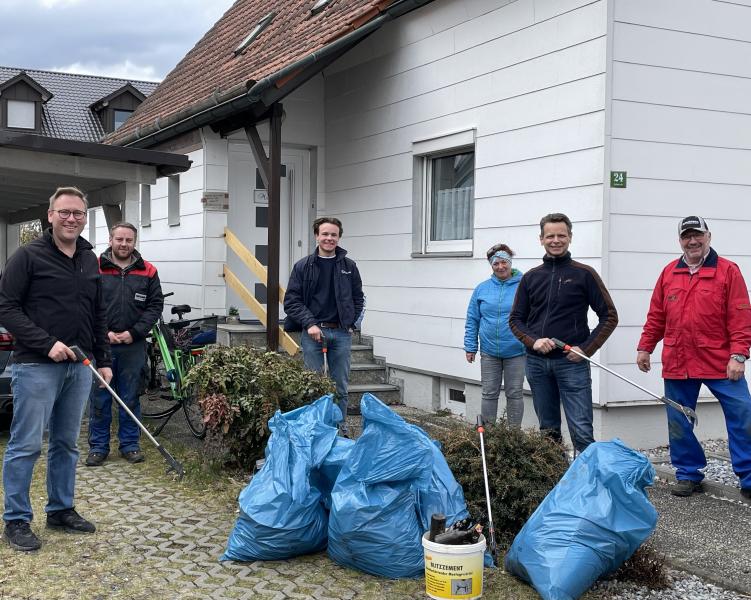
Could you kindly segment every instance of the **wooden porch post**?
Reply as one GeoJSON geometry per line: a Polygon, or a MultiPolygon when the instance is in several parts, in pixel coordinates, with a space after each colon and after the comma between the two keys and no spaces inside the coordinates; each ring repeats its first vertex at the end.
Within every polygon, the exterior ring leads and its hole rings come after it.
{"type": "Polygon", "coordinates": [[[278,324],[279,320],[279,265],[280,243],[280,200],[281,178],[281,127],[283,108],[281,103],[274,103],[270,110],[270,127],[269,156],[267,157],[255,125],[246,126],[245,130],[257,164],[268,193],[268,258],[266,287],[267,295],[266,309],[267,313],[267,349],[277,352],[279,344],[278,324]]]}

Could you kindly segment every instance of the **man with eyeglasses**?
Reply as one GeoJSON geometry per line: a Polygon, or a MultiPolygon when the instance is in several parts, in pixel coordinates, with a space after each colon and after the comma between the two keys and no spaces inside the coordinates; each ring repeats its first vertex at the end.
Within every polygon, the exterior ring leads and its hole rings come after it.
{"type": "Polygon", "coordinates": [[[29,526],[33,516],[30,498],[30,487],[34,466],[41,453],[44,432],[48,429],[46,526],[70,533],[93,533],[96,527],[77,513],[74,506],[75,475],[79,452],[77,445],[83,412],[92,386],[92,371],[78,361],[70,346],[77,345],[89,358],[93,358],[101,375],[108,382],[112,377],[105,308],[102,298],[98,261],[90,243],[80,236],[86,221],[87,200],[83,192],[74,187],[57,188],[51,197],[47,217],[51,225],[41,237],[18,249],[10,258],[0,280],[0,322],[16,337],[12,371],[14,402],[10,436],[3,460],[4,520],[4,538],[14,550],[31,551],[41,548],[41,542],[29,526]]]}
{"type": "MultiPolygon", "coordinates": [[[[710,246],[711,234],[706,220],[698,216],[687,216],[678,225],[679,243],[684,255],[670,263],[662,270],[653,292],[647,318],[638,347],[636,363],[641,371],[647,372],[651,369],[650,356],[659,341],[663,340],[662,369],[666,397],[695,410],[700,388],[703,383],[719,401],[725,416],[730,454],[734,470],[740,479],[741,495],[751,501],[751,396],[744,372],[751,344],[751,306],[745,281],[737,265],[721,256],[710,246]]],[[[671,462],[676,469],[677,484],[670,489],[673,495],[685,497],[702,492],[703,469],[707,466],[705,454],[690,424],[681,412],[667,406],[671,462]]]]}

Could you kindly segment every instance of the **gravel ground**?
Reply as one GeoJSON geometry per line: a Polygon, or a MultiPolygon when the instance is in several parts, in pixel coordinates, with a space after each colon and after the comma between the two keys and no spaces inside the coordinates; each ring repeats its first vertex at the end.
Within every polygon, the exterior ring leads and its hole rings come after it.
{"type": "MultiPolygon", "coordinates": [[[[732,467],[730,462],[711,457],[707,458],[707,466],[703,471],[706,479],[720,483],[724,485],[733,487],[740,488],[740,481],[733,471],[732,467]]],[[[729,453],[727,440],[721,439],[716,440],[708,440],[701,443],[706,452],[729,456],[729,453]]],[[[665,446],[655,448],[639,450],[651,458],[669,456],[669,448],[665,446]]]]}
{"type": "Polygon", "coordinates": [[[613,600],[747,600],[749,596],[738,594],[704,582],[698,577],[677,572],[670,572],[673,579],[673,586],[667,589],[659,590],[654,590],[615,581],[605,581],[599,582],[592,588],[593,592],[602,593],[613,600]]]}

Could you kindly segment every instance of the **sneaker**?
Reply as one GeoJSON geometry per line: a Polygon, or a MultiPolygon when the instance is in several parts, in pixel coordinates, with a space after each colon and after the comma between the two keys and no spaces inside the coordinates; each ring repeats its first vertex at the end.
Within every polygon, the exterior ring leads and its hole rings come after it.
{"type": "Polygon", "coordinates": [[[91,467],[100,466],[106,461],[107,455],[103,453],[97,452],[90,452],[86,458],[85,465],[91,467]]]}
{"type": "Polygon", "coordinates": [[[142,450],[132,450],[134,451],[121,452],[121,456],[131,464],[140,463],[145,461],[145,457],[141,451],[142,450]]]}
{"type": "Polygon", "coordinates": [[[69,533],[94,533],[96,529],[94,525],[83,518],[72,508],[47,513],[47,527],[53,529],[61,529],[69,533]]]}
{"type": "Polygon", "coordinates": [[[12,520],[6,522],[3,537],[13,549],[21,551],[34,551],[40,549],[42,544],[38,537],[32,531],[29,522],[21,520],[12,520]]]}
{"type": "Polygon", "coordinates": [[[671,494],[680,497],[688,497],[695,493],[703,493],[704,489],[702,484],[703,483],[689,480],[678,480],[675,486],[671,486],[671,494]]]}

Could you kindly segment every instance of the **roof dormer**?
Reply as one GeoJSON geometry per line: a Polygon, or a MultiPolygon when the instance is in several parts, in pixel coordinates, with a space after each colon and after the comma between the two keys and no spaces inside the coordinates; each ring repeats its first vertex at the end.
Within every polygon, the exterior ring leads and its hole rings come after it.
{"type": "Polygon", "coordinates": [[[37,133],[41,131],[42,104],[48,102],[53,96],[50,92],[32,78],[22,70],[18,75],[0,84],[0,127],[7,129],[37,133]]]}
{"type": "Polygon", "coordinates": [[[98,115],[104,128],[105,132],[110,133],[118,129],[144,100],[146,96],[131,84],[128,83],[110,94],[90,105],[90,109],[98,115]]]}

